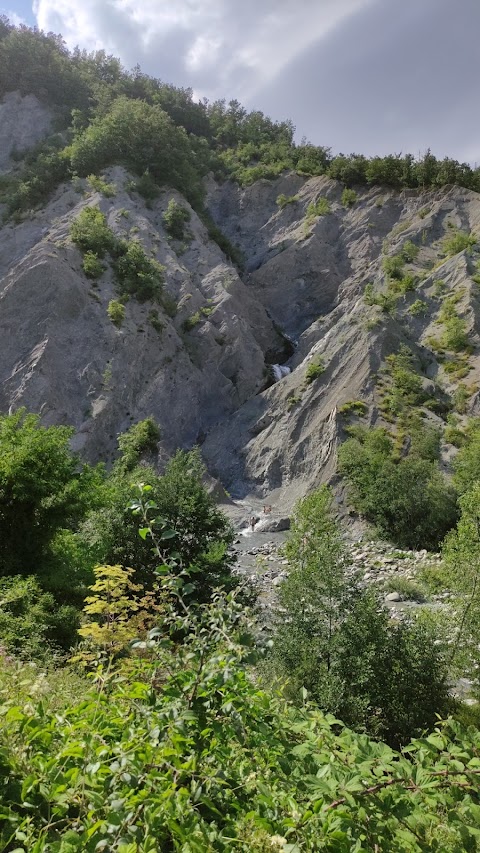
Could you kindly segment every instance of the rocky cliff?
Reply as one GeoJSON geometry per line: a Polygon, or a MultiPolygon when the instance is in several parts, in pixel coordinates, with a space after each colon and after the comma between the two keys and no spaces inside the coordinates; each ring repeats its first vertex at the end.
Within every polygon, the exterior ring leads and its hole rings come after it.
{"type": "MultiPolygon", "coordinates": [[[[358,189],[354,203],[342,201],[343,185],[324,177],[306,179],[292,173],[242,189],[232,182],[208,181],[206,205],[217,226],[245,256],[241,273],[211,238],[203,222],[178,193],[166,189],[149,207],[132,188],[125,170],[115,166],[105,177],[116,186],[114,196],[107,198],[83,180],[59,187],[47,205],[16,224],[8,222],[0,229],[0,409],[4,411],[22,406],[41,413],[45,424],[70,423],[75,427],[74,447],[90,460],[113,458],[118,434],[140,419],[153,414],[161,427],[160,464],[176,447],[200,444],[209,469],[235,497],[255,496],[288,510],[296,499],[321,482],[335,477],[337,448],[348,419],[342,406],[355,400],[366,403],[365,423],[378,423],[385,414],[378,377],[387,356],[405,343],[412,352],[425,387],[432,398],[449,396],[463,383],[466,413],[478,411],[478,322],[479,304],[474,237],[468,249],[445,253],[445,239],[455,234],[480,234],[480,195],[453,186],[431,192],[358,189]],[[96,283],[86,279],[80,253],[71,241],[69,228],[82,209],[93,204],[102,209],[115,235],[141,241],[146,251],[165,267],[166,307],[129,299],[123,324],[117,329],[106,312],[115,294],[115,281],[109,268],[96,283]],[[449,355],[438,342],[445,322],[446,298],[469,340],[461,355],[449,355]],[[164,226],[163,215],[172,196],[190,211],[185,240],[171,240],[164,226]],[[385,258],[397,257],[407,242],[416,249],[404,262],[403,287],[396,291],[385,269],[385,258]],[[291,372],[275,383],[272,370],[274,363],[289,367],[291,372]]],[[[10,120],[8,135],[0,135],[4,168],[14,143],[33,144],[10,120]]],[[[424,417],[440,424],[442,412],[426,405],[424,417]]],[[[48,116],[37,124],[38,136],[48,128],[48,116]]],[[[443,445],[446,460],[452,448],[443,445]]]]}

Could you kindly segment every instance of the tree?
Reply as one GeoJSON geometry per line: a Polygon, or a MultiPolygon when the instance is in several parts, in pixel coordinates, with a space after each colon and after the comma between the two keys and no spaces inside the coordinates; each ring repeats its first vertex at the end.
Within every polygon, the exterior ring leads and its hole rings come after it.
{"type": "Polygon", "coordinates": [[[135,581],[151,586],[160,560],[148,537],[143,541],[139,536],[139,520],[128,508],[135,496],[133,484],[144,483],[151,486],[150,499],[155,506],[154,515],[164,521],[176,534],[168,543],[167,553],[177,553],[181,565],[195,571],[195,599],[201,600],[209,597],[213,588],[218,585],[237,585],[231,574],[227,552],[233,538],[233,531],[225,515],[218,509],[202,483],[205,470],[199,451],[178,451],[167,465],[164,475],[159,477],[151,468],[140,466],[129,468],[130,448],[127,448],[127,458],[123,457],[117,462],[107,484],[102,508],[93,512],[82,527],[82,537],[89,547],[92,563],[119,565],[135,569],[135,581]]]}
{"type": "Polygon", "coordinates": [[[356,430],[355,435],[343,444],[339,453],[339,470],[349,483],[351,500],[355,509],[375,524],[383,535],[390,537],[401,546],[436,548],[458,517],[455,491],[439,470],[436,462],[431,461],[432,445],[430,433],[425,434],[423,441],[417,422],[414,429],[410,455],[399,459],[394,454],[393,442],[384,430],[356,430]],[[420,452],[426,453],[428,458],[421,458],[420,452]]]}
{"type": "Polygon", "coordinates": [[[339,531],[332,514],[332,498],[328,488],[323,488],[300,502],[294,513],[291,534],[286,549],[292,567],[288,577],[279,587],[279,607],[276,614],[272,656],[273,669],[276,674],[288,678],[285,693],[297,703],[303,686],[322,710],[333,713],[349,726],[385,739],[394,746],[406,743],[413,735],[434,726],[437,714],[448,713],[449,705],[446,665],[443,649],[436,645],[436,636],[427,624],[407,623],[392,625],[389,614],[373,592],[360,590],[354,578],[347,577],[344,550],[339,531]]]}
{"type": "Polygon", "coordinates": [[[460,497],[461,516],[456,529],[450,532],[444,540],[442,552],[453,589],[456,593],[458,598],[457,612],[458,616],[457,636],[452,654],[452,661],[464,660],[479,689],[480,641],[480,482],[476,482],[471,489],[460,497]]]}
{"type": "Polygon", "coordinates": [[[0,417],[0,575],[41,573],[53,538],[59,529],[76,526],[89,506],[93,503],[102,477],[102,470],[80,464],[69,448],[69,440],[74,430],[63,426],[42,427],[38,416],[21,409],[13,414],[0,417]]]}

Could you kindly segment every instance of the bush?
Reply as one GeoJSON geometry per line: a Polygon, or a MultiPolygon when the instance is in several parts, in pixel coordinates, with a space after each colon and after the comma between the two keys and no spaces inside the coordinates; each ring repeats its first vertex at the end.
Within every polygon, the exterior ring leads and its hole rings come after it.
{"type": "Polygon", "coordinates": [[[162,217],[162,219],[165,229],[172,238],[182,240],[185,234],[185,224],[190,221],[191,217],[190,212],[183,206],[177,203],[172,197],[168,203],[167,208],[162,217]]]}
{"type": "Polygon", "coordinates": [[[57,606],[53,594],[44,592],[34,577],[17,577],[0,578],[0,647],[22,660],[44,659],[56,651],[62,650],[67,651],[75,643],[80,620],[78,611],[74,607],[66,605],[57,606]]]}
{"type": "Polygon", "coordinates": [[[400,547],[436,549],[448,530],[455,524],[457,516],[455,491],[439,471],[436,463],[413,454],[399,460],[395,458],[393,444],[386,432],[377,428],[369,431],[357,429],[355,437],[348,439],[339,449],[339,471],[346,479],[350,487],[349,495],[355,509],[376,525],[382,535],[389,537],[400,547]]]}
{"type": "Polygon", "coordinates": [[[71,239],[83,253],[89,252],[96,255],[99,258],[103,258],[105,254],[113,249],[115,241],[113,233],[107,224],[106,216],[100,210],[97,206],[90,206],[83,209],[77,217],[72,223],[70,230],[71,239]]]}
{"type": "Polygon", "coordinates": [[[386,274],[392,278],[401,280],[403,276],[403,258],[400,254],[395,256],[387,257],[383,259],[382,265],[383,269],[386,274]]]}
{"type": "Polygon", "coordinates": [[[117,289],[121,297],[133,296],[140,302],[160,300],[164,281],[164,267],[155,260],[148,258],[142,245],[135,241],[119,241],[116,246],[113,267],[117,282],[117,289]]]}
{"type": "Polygon", "coordinates": [[[139,463],[144,456],[148,456],[155,455],[158,451],[158,443],[160,439],[160,430],[156,422],[153,417],[149,417],[131,426],[129,430],[118,437],[118,446],[121,456],[118,465],[120,469],[126,472],[134,469],[139,463]]]}
{"type": "Polygon", "coordinates": [[[420,603],[424,603],[427,599],[425,591],[415,582],[407,578],[397,575],[387,580],[385,587],[386,591],[391,592],[398,592],[400,595],[402,600],[413,601],[420,603]]]}
{"type": "Polygon", "coordinates": [[[448,257],[453,256],[464,250],[470,251],[478,241],[478,239],[475,234],[465,232],[458,230],[445,237],[442,244],[443,251],[448,257]]]}
{"type": "Polygon", "coordinates": [[[427,310],[427,304],[420,299],[416,299],[411,305],[408,310],[411,315],[414,316],[424,315],[427,310]]]}
{"type": "Polygon", "coordinates": [[[201,321],[202,316],[200,311],[197,311],[185,319],[182,324],[182,328],[184,332],[188,332],[195,328],[201,321]]]}
{"type": "Polygon", "coordinates": [[[342,193],[341,201],[343,206],[347,208],[352,207],[356,203],[357,199],[357,194],[354,190],[349,188],[345,188],[342,193]]]}
{"type": "Polygon", "coordinates": [[[105,266],[100,260],[97,254],[89,250],[84,255],[82,265],[83,270],[86,277],[93,280],[100,278],[105,270],[105,266]]]}
{"type": "Polygon", "coordinates": [[[283,678],[287,677],[286,694],[295,701],[300,701],[302,686],[307,689],[311,698],[325,711],[332,713],[349,725],[383,738],[395,746],[406,743],[412,735],[434,725],[438,710],[448,711],[449,701],[443,650],[435,644],[436,637],[427,625],[413,624],[392,625],[388,613],[371,592],[361,592],[347,581],[345,556],[339,530],[333,518],[331,494],[325,486],[296,505],[290,535],[286,548],[291,566],[288,577],[279,587],[279,608],[276,614],[272,659],[275,672],[283,678]]]}
{"type": "Polygon", "coordinates": [[[327,215],[331,213],[331,206],[329,200],[325,197],[320,197],[314,202],[312,202],[308,205],[306,213],[307,217],[307,220],[311,220],[317,217],[327,215]]]}
{"type": "Polygon", "coordinates": [[[87,177],[87,181],[90,186],[92,190],[102,193],[106,198],[110,198],[115,196],[117,191],[115,184],[111,183],[107,183],[104,179],[92,174],[87,177]]]}
{"type": "Polygon", "coordinates": [[[153,202],[158,196],[160,192],[158,185],[155,181],[148,169],[133,183],[133,189],[137,192],[144,198],[147,203],[147,206],[153,202]]]}
{"type": "Polygon", "coordinates": [[[318,378],[322,375],[326,368],[322,357],[315,357],[310,363],[307,367],[305,375],[305,383],[308,385],[314,382],[318,378]]]}
{"type": "Polygon", "coordinates": [[[111,300],[108,305],[107,310],[108,316],[111,321],[117,328],[121,328],[122,325],[125,318],[126,312],[125,306],[117,300],[111,300]]]}
{"type": "Polygon", "coordinates": [[[281,194],[276,198],[276,203],[281,211],[288,205],[295,203],[299,200],[299,196],[297,195],[287,197],[285,194],[281,194]]]}
{"type": "Polygon", "coordinates": [[[411,263],[416,260],[419,252],[419,247],[414,244],[411,240],[407,240],[403,246],[401,252],[401,256],[404,261],[408,263],[411,263]]]}
{"type": "Polygon", "coordinates": [[[40,574],[44,571],[50,552],[51,542],[61,528],[72,528],[80,521],[90,504],[95,502],[102,475],[101,470],[79,465],[78,459],[70,452],[69,443],[73,430],[66,427],[41,427],[39,417],[21,409],[11,415],[0,416],[0,576],[17,574],[30,575],[34,571],[40,574]]]}
{"type": "Polygon", "coordinates": [[[165,554],[177,553],[179,566],[189,566],[194,574],[191,596],[196,600],[206,600],[216,585],[236,586],[237,582],[231,574],[226,550],[233,539],[233,532],[225,515],[218,509],[201,482],[205,472],[199,451],[179,451],[169,462],[163,476],[159,477],[149,467],[130,468],[134,454],[152,453],[156,432],[147,418],[147,424],[135,429],[123,443],[126,448],[126,458],[121,457],[115,464],[103,508],[92,513],[82,527],[81,537],[89,545],[92,564],[119,565],[135,569],[135,581],[151,586],[155,576],[155,571],[161,561],[149,538],[141,539],[138,534],[139,520],[128,508],[132,501],[132,482],[143,483],[152,486],[148,496],[152,503],[151,513],[176,534],[166,542],[165,554]]]}
{"type": "Polygon", "coordinates": [[[367,414],[368,410],[367,404],[362,401],[358,400],[352,400],[354,401],[349,401],[344,404],[338,408],[338,413],[345,416],[356,415],[359,417],[363,417],[367,414]]]}

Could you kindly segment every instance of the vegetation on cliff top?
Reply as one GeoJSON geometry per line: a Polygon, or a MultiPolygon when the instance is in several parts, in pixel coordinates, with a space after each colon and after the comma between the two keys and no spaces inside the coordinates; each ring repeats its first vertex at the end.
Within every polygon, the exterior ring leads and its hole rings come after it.
{"type": "MultiPolygon", "coordinates": [[[[329,148],[294,139],[295,129],[291,121],[274,121],[259,111],[248,112],[238,101],[195,102],[190,89],[177,88],[142,73],[138,66],[131,71],[124,70],[119,60],[101,51],[90,53],[76,49],[70,53],[60,36],[13,25],[4,17],[0,17],[0,97],[12,90],[35,95],[54,110],[56,132],[27,155],[20,173],[2,179],[0,200],[6,202],[9,215],[19,215],[42,203],[60,182],[76,174],[84,176],[93,175],[109,165],[122,164],[141,179],[147,174],[151,198],[155,197],[154,184],[173,186],[200,210],[202,206],[202,178],[211,170],[219,180],[230,178],[247,185],[260,178],[272,179],[287,169],[302,175],[326,175],[340,181],[348,188],[357,185],[377,185],[398,188],[427,188],[455,184],[480,191],[480,170],[448,158],[439,161],[428,151],[417,160],[410,154],[367,158],[361,155],[333,155],[329,148]]],[[[354,204],[354,196],[350,194],[345,204],[354,204]]],[[[22,151],[15,154],[22,160],[22,151]]]]}

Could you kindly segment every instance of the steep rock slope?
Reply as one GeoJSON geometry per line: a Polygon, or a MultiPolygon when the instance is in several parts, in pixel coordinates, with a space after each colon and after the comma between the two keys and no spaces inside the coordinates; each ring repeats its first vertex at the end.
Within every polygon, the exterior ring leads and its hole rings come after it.
{"type": "MultiPolygon", "coordinates": [[[[385,390],[377,377],[387,355],[406,345],[413,354],[426,391],[444,400],[454,393],[461,382],[468,400],[465,411],[477,411],[479,370],[478,351],[478,317],[479,303],[475,247],[445,258],[444,241],[454,234],[480,233],[480,196],[456,187],[428,193],[372,190],[361,193],[351,209],[341,205],[342,186],[323,177],[306,180],[290,175],[273,183],[262,182],[243,190],[231,184],[210,188],[209,202],[213,213],[231,239],[236,239],[248,257],[246,284],[285,332],[293,338],[297,349],[288,363],[292,373],[246,403],[239,411],[211,431],[202,449],[211,468],[234,494],[258,494],[287,509],[312,487],[335,476],[337,446],[350,419],[341,413],[342,405],[360,399],[368,404],[367,423],[383,423],[385,390]],[[374,302],[391,293],[392,282],[383,269],[385,258],[398,255],[407,241],[417,247],[413,263],[404,262],[403,275],[411,275],[414,283],[383,310],[364,294],[367,285],[372,285],[374,302]],[[431,339],[442,332],[442,308],[450,298],[468,337],[468,354],[450,355],[431,339]],[[330,213],[316,217],[308,216],[308,206],[321,197],[328,198],[330,213]],[[309,365],[320,358],[324,372],[309,384],[307,373],[309,365]],[[282,209],[275,203],[280,194],[293,200],[282,209]]],[[[443,427],[443,420],[427,406],[424,416],[443,427]]],[[[453,449],[444,446],[445,458],[453,449]]]]}
{"type": "MultiPolygon", "coordinates": [[[[307,179],[291,174],[242,189],[233,183],[208,182],[207,207],[219,227],[245,254],[245,273],[239,274],[207,232],[199,217],[177,193],[167,190],[149,207],[131,188],[128,174],[115,167],[105,177],[115,184],[115,195],[107,199],[83,181],[60,187],[48,205],[20,224],[5,224],[0,231],[0,407],[4,412],[22,405],[41,413],[45,423],[71,422],[75,428],[74,446],[90,459],[112,458],[118,434],[143,417],[154,415],[162,430],[160,462],[177,447],[200,443],[209,468],[235,496],[268,499],[287,511],[297,498],[322,481],[335,478],[337,447],[349,420],[341,410],[345,403],[361,399],[368,407],[364,423],[383,423],[385,387],[377,379],[387,356],[405,343],[413,353],[422,381],[432,397],[447,399],[463,382],[467,413],[478,407],[478,302],[475,246],[445,258],[444,237],[480,231],[480,196],[464,189],[446,188],[435,192],[360,190],[352,207],[342,203],[342,185],[324,177],[307,179]],[[87,205],[99,205],[116,235],[141,242],[148,254],[163,264],[170,308],[128,300],[125,321],[119,330],[109,319],[106,308],[116,294],[113,273],[108,268],[96,285],[83,275],[81,254],[69,239],[71,223],[87,205]],[[465,328],[469,346],[460,354],[445,353],[441,343],[446,300],[465,328]],[[392,278],[384,271],[385,259],[399,254],[407,241],[415,245],[415,257],[401,263],[412,281],[404,292],[392,294],[392,278]],[[162,218],[171,197],[188,209],[191,217],[184,242],[170,239],[162,218]],[[285,363],[292,372],[274,384],[270,364],[285,363]]],[[[442,424],[437,407],[425,407],[425,417],[442,424]]],[[[453,448],[444,447],[446,459],[453,448]]]]}
{"type": "Polygon", "coordinates": [[[174,193],[166,192],[150,211],[139,197],[122,190],[128,178],[120,168],[109,173],[119,191],[109,200],[94,192],[83,198],[83,187],[61,187],[47,208],[20,225],[7,225],[0,232],[1,282],[0,307],[0,403],[2,410],[23,405],[42,414],[45,423],[71,422],[78,433],[73,444],[91,459],[109,457],[115,446],[116,435],[138,419],[152,414],[161,425],[164,451],[169,454],[177,446],[193,444],[212,423],[235,410],[264,384],[265,353],[282,353],[284,344],[263,306],[254,300],[217,245],[208,238],[206,229],[192,210],[187,243],[175,250],[162,226],[162,214],[174,193]],[[115,234],[138,241],[165,266],[165,289],[177,309],[173,318],[161,307],[129,300],[126,306],[126,320],[118,330],[107,317],[108,302],[116,296],[112,274],[108,269],[96,286],[87,280],[81,268],[81,254],[69,240],[70,225],[85,205],[99,205],[115,234]],[[199,319],[188,329],[190,318],[199,319]]]}

